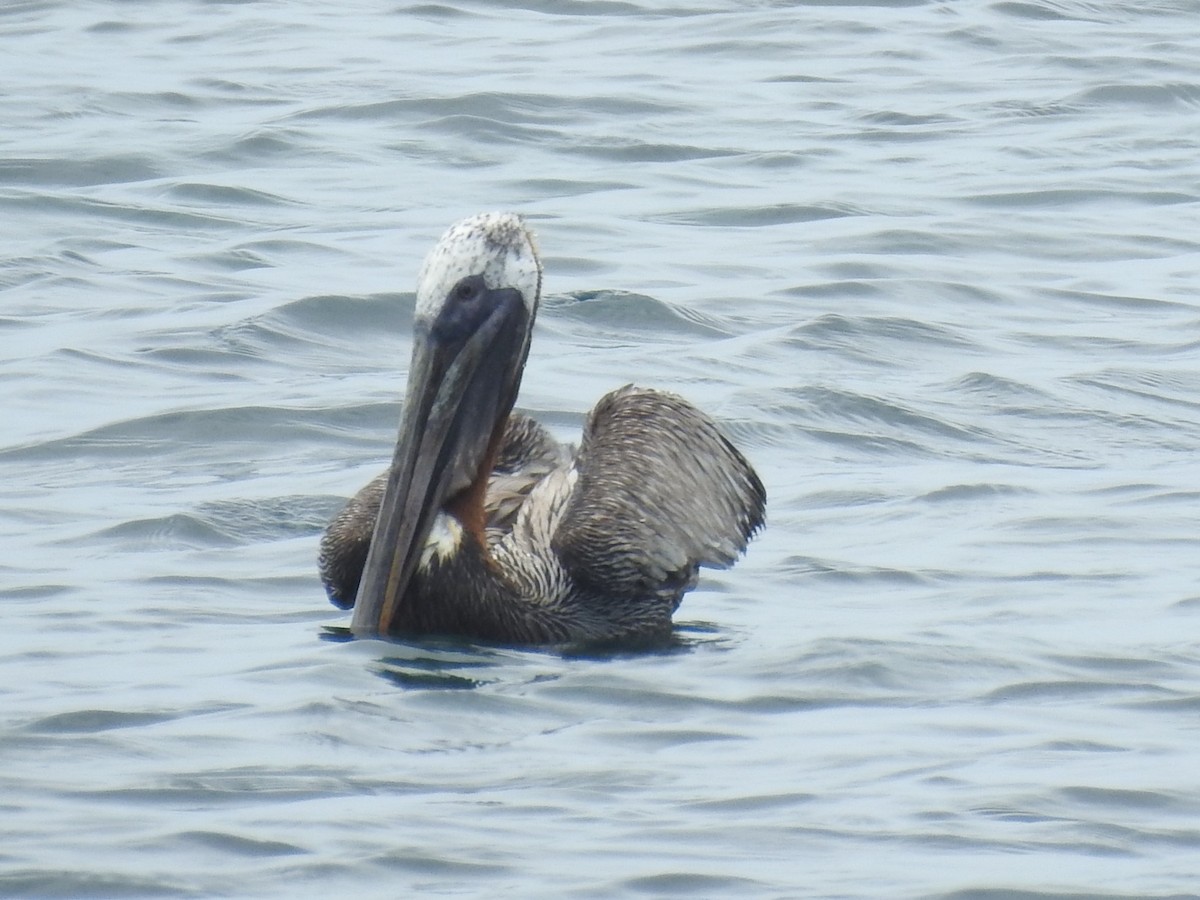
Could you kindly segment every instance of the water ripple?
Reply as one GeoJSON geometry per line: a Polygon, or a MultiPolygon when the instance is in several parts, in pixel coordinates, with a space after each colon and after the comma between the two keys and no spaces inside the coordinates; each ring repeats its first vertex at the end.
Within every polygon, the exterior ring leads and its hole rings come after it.
{"type": "Polygon", "coordinates": [[[19,896],[233,896],[425,894],[590,897],[634,894],[982,898],[1192,897],[1200,810],[1193,722],[1200,705],[1195,455],[1200,436],[1196,109],[1200,94],[1193,8],[1182,1],[1002,0],[976,5],[897,0],[861,3],[435,2],[378,10],[297,4],[86,4],[24,0],[0,5],[4,55],[0,371],[9,415],[0,458],[0,594],[6,615],[0,666],[1,894],[19,896]],[[519,404],[571,441],[595,398],[628,381],[678,392],[713,415],[768,483],[769,524],[734,570],[703,572],[671,640],[655,646],[523,648],[440,641],[359,641],[323,596],[314,559],[323,521],[389,458],[408,361],[416,275],[430,242],[455,218],[496,207],[523,212],[540,233],[547,287],[519,404]]]}

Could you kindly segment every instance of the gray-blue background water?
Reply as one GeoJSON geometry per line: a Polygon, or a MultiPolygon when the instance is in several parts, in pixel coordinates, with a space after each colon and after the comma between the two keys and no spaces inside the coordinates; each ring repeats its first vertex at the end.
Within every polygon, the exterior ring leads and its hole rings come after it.
{"type": "Polygon", "coordinates": [[[5,404],[0,454],[0,894],[19,896],[376,896],[1135,897],[1200,896],[1200,6],[1189,0],[804,3],[449,0],[424,4],[7,1],[0,11],[0,380],[5,404]],[[678,391],[716,416],[759,468],[770,493],[769,527],[735,570],[709,575],[681,607],[678,650],[593,658],[504,648],[328,640],[347,617],[326,604],[315,571],[316,539],[328,515],[388,460],[407,366],[411,292],[420,258],[450,221],[497,207],[524,213],[541,235],[547,289],[520,403],[570,440],[597,397],[626,381],[678,391]]]}

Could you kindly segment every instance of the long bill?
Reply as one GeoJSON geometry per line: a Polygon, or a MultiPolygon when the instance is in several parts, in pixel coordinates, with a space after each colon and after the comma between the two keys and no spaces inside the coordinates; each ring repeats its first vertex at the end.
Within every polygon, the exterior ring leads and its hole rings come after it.
{"type": "Polygon", "coordinates": [[[512,288],[482,289],[467,312],[456,306],[452,296],[431,323],[418,323],[399,435],[357,596],[351,627],[360,636],[403,631],[410,588],[419,569],[435,518],[453,501],[460,516],[464,499],[477,509],[466,511],[478,517],[473,526],[482,529],[483,495],[496,448],[517,394],[528,350],[532,320],[519,291],[512,288]]]}

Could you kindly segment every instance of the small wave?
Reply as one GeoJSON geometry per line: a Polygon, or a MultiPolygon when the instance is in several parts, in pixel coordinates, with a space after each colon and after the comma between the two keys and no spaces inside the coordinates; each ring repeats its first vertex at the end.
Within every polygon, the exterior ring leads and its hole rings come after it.
{"type": "Polygon", "coordinates": [[[997,402],[1018,402],[1044,404],[1049,396],[1046,392],[1022,382],[985,372],[971,372],[955,380],[948,385],[950,390],[979,396],[997,402]]]}
{"type": "Polygon", "coordinates": [[[461,138],[468,142],[478,142],[524,144],[534,144],[549,140],[562,140],[564,136],[550,131],[544,125],[519,125],[507,120],[474,115],[457,114],[439,117],[423,123],[422,128],[436,132],[440,135],[461,138]]]}
{"type": "Polygon", "coordinates": [[[176,838],[186,843],[193,843],[199,848],[253,858],[265,858],[303,854],[309,851],[293,843],[250,838],[226,832],[204,831],[179,832],[176,838]]]}
{"type": "Polygon", "coordinates": [[[17,869],[0,874],[0,893],[12,897],[195,897],[194,888],[185,880],[173,880],[167,877],[144,877],[136,875],[112,874],[101,870],[102,864],[96,863],[81,871],[65,871],[61,862],[50,869],[17,869]]]}
{"type": "MultiPolygon", "coordinates": [[[[1046,288],[1043,292],[1046,297],[1077,303],[1090,307],[1105,307],[1137,313],[1152,311],[1157,312],[1175,310],[1185,313],[1190,312],[1194,307],[1188,303],[1147,296],[1118,295],[1093,291],[1072,290],[1053,288],[1046,288]]],[[[1191,350],[1196,348],[1196,341],[1190,341],[1179,346],[1183,349],[1191,350]]],[[[1186,252],[1200,250],[1200,245],[1192,245],[1187,248],[1181,248],[1186,252]]]]}
{"type": "Polygon", "coordinates": [[[193,549],[252,545],[318,534],[345,500],[337,497],[294,496],[243,500],[215,501],[201,504],[191,512],[124,522],[95,533],[88,540],[106,545],[125,544],[132,550],[171,549],[193,549]]]}
{"type": "Polygon", "coordinates": [[[567,98],[548,93],[530,93],[482,91],[451,96],[429,97],[409,97],[311,109],[292,115],[291,119],[402,120],[427,120],[432,116],[434,122],[450,119],[484,120],[489,122],[530,125],[547,124],[567,125],[577,121],[581,106],[596,115],[660,115],[672,109],[664,104],[630,97],[609,97],[567,98]]]}
{"type": "Polygon", "coordinates": [[[141,551],[171,548],[197,548],[234,546],[237,542],[233,536],[200,517],[189,514],[175,514],[163,517],[125,522],[94,533],[87,541],[100,543],[110,547],[116,544],[124,544],[141,551]]]}
{"type": "MultiPolygon", "coordinates": [[[[992,435],[980,426],[960,426],[927,413],[917,411],[899,403],[881,398],[834,388],[811,386],[789,390],[788,394],[803,404],[817,422],[846,422],[869,423],[887,426],[896,430],[895,438],[902,439],[915,433],[922,433],[941,438],[951,438],[959,441],[974,442],[992,439],[992,435]]],[[[880,437],[876,432],[870,437],[880,437]]]]}
{"type": "Polygon", "coordinates": [[[731,332],[718,317],[689,308],[676,306],[646,295],[621,290],[588,290],[557,296],[548,306],[555,315],[597,325],[609,326],[627,336],[631,332],[654,332],[660,337],[665,336],[673,340],[686,341],[692,337],[727,337],[731,332]]]}
{"type": "Polygon", "coordinates": [[[268,206],[292,205],[292,201],[279,195],[243,186],[196,182],[181,182],[167,186],[163,194],[178,202],[226,207],[250,206],[255,207],[268,206]]]}
{"type": "Polygon", "coordinates": [[[659,143],[628,139],[614,139],[601,143],[579,141],[564,146],[562,152],[584,156],[604,161],[626,164],[637,163],[672,163],[738,156],[740,151],[732,148],[712,147],[682,143],[659,143]]]}
{"type": "MultiPolygon", "coordinates": [[[[1109,369],[1093,374],[1076,376],[1070,380],[1076,384],[1100,389],[1107,392],[1120,393],[1158,405],[1192,412],[1200,410],[1200,375],[1193,371],[1156,371],[1109,369]]],[[[1186,430],[1194,430],[1193,419],[1187,423],[1174,423],[1186,430]]],[[[1143,411],[1148,405],[1138,403],[1138,408],[1143,411]]],[[[1147,352],[1153,352],[1151,348],[1146,347],[1147,352]]]]}
{"type": "Polygon", "coordinates": [[[339,443],[362,431],[364,422],[393,421],[396,417],[396,404],[347,405],[333,409],[312,409],[277,407],[234,407],[166,412],[110,423],[72,436],[56,438],[0,450],[0,458],[19,459],[55,459],[87,456],[116,457],[131,463],[148,457],[159,458],[165,447],[178,457],[210,454],[215,445],[226,443],[256,446],[262,443],[299,442],[308,447],[333,440],[339,443]]]}
{"type": "Polygon", "coordinates": [[[174,205],[155,206],[144,202],[140,194],[137,201],[117,202],[76,194],[64,195],[43,194],[38,196],[17,196],[4,199],[8,208],[35,210],[40,213],[55,212],[70,218],[78,218],[82,220],[105,219],[158,228],[173,233],[190,230],[223,230],[242,226],[246,223],[229,216],[186,211],[174,205]]]}
{"type": "Polygon", "coordinates": [[[25,724],[23,731],[41,734],[94,734],[113,730],[142,727],[172,720],[177,717],[173,714],[121,711],[109,709],[87,709],[56,714],[25,724]]]}
{"type": "Polygon", "coordinates": [[[964,336],[961,330],[929,322],[897,317],[852,317],[831,313],[819,317],[792,330],[791,334],[808,339],[816,346],[826,345],[862,347],[868,342],[888,342],[906,346],[925,345],[950,348],[960,351],[976,348],[976,344],[964,336]]]}
{"type": "Polygon", "coordinates": [[[293,159],[298,155],[315,151],[308,149],[317,143],[311,134],[299,128],[287,128],[277,125],[267,125],[232,139],[221,140],[219,144],[199,154],[208,161],[225,164],[233,163],[244,164],[266,164],[278,159],[293,159]]]}
{"type": "Polygon", "coordinates": [[[1032,489],[1002,484],[985,483],[981,484],[963,484],[951,485],[931,491],[915,499],[937,503],[968,501],[972,502],[984,498],[1030,494],[1037,494],[1032,489]]]}
{"type": "Polygon", "coordinates": [[[889,110],[869,113],[860,117],[858,121],[866,122],[875,125],[901,127],[943,126],[962,124],[963,120],[943,113],[923,114],[916,114],[906,113],[894,110],[889,110]]]}
{"type": "Polygon", "coordinates": [[[768,883],[751,878],[728,875],[718,875],[688,872],[672,871],[657,874],[645,875],[625,879],[611,884],[614,892],[622,888],[640,895],[687,896],[709,896],[734,895],[751,896],[770,892],[768,883]]]}
{"type": "Polygon", "coordinates": [[[1157,108],[1177,106],[1200,107],[1200,84],[1186,83],[1166,83],[1162,84],[1107,84],[1087,89],[1072,98],[1073,102],[1091,105],[1109,105],[1157,108]]]}
{"type": "Polygon", "coordinates": [[[161,177],[162,172],[152,157],[136,154],[122,154],[83,158],[12,158],[0,160],[0,184],[27,187],[78,187],[139,182],[161,177]]]}
{"type": "Polygon", "coordinates": [[[781,561],[780,569],[790,575],[810,577],[836,582],[857,583],[914,584],[929,583],[929,578],[921,573],[893,568],[859,565],[830,561],[808,556],[792,555],[781,561]]]}
{"type": "Polygon", "coordinates": [[[1067,0],[1040,0],[1036,3],[1012,0],[992,4],[991,9],[996,12],[1017,18],[1038,21],[1112,21],[1114,9],[1096,3],[1067,0]]]}
{"type": "Polygon", "coordinates": [[[1039,190],[968,195],[962,199],[965,203],[986,207],[1057,208],[1096,204],[1115,206],[1132,203],[1141,205],[1164,206],[1196,203],[1197,195],[1175,191],[1128,191],[1100,188],[1076,189],[1050,188],[1039,190]]]}
{"type": "Polygon", "coordinates": [[[373,294],[364,296],[322,295],[306,297],[289,302],[255,319],[256,324],[275,330],[279,333],[306,334],[314,340],[326,341],[332,336],[352,341],[375,340],[384,337],[397,339],[411,332],[415,302],[414,294],[401,292],[373,294]]]}
{"type": "Polygon", "coordinates": [[[861,215],[863,211],[844,204],[796,204],[785,203],[760,206],[722,207],[666,214],[656,217],[657,221],[709,227],[763,227],[812,222],[861,215]]]}
{"type": "Polygon", "coordinates": [[[1025,702],[1033,701],[1049,703],[1059,703],[1098,702],[1097,698],[1119,698],[1127,700],[1133,697],[1142,697],[1148,694],[1160,695],[1164,692],[1155,685],[1143,683],[1109,682],[1096,680],[1064,679],[1020,682],[996,688],[986,693],[982,699],[990,703],[1025,702]]]}

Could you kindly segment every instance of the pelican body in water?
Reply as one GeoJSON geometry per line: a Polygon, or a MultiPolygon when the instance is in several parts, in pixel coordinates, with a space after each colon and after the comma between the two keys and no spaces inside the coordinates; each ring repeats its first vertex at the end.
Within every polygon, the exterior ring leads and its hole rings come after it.
{"type": "Polygon", "coordinates": [[[559,445],[536,421],[513,412],[541,291],[542,267],[530,233],[519,216],[490,212],[452,225],[424,262],[418,281],[411,365],[397,443],[390,469],[363,488],[332,520],[321,541],[319,570],[332,603],[353,609],[354,634],[452,635],[514,643],[601,641],[665,636],[684,593],[696,584],[698,566],[731,566],[764,521],[765,491],[756,473],[707,416],[674,394],[627,386],[604,396],[589,415],[579,451],[559,445]]]}

